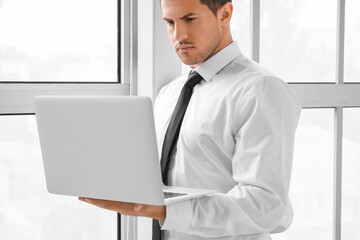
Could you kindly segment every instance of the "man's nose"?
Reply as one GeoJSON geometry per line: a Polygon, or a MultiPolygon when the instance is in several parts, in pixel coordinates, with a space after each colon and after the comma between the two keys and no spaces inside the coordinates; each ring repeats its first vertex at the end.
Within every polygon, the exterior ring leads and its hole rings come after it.
{"type": "Polygon", "coordinates": [[[180,24],[181,25],[177,24],[176,23],[175,27],[173,35],[174,33],[174,39],[177,41],[182,41],[187,39],[188,37],[188,33],[186,29],[186,27],[185,27],[180,24]]]}

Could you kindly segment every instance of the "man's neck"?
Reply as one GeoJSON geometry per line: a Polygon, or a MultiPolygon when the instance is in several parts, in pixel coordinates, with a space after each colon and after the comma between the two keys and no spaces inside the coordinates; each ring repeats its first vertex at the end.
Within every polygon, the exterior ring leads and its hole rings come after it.
{"type": "Polygon", "coordinates": [[[197,64],[191,65],[190,66],[191,69],[193,69],[197,68],[213,56],[217,53],[219,52],[233,42],[232,38],[231,41],[221,46],[220,45],[219,43],[219,48],[217,47],[215,51],[211,54],[209,56],[205,61],[197,64]]]}

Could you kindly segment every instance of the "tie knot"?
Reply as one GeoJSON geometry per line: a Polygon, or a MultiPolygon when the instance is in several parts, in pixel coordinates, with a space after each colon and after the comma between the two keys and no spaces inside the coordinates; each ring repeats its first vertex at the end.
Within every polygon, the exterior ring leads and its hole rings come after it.
{"type": "Polygon", "coordinates": [[[197,84],[203,79],[200,74],[195,71],[191,71],[189,74],[187,82],[184,84],[190,88],[192,88],[197,84]]]}

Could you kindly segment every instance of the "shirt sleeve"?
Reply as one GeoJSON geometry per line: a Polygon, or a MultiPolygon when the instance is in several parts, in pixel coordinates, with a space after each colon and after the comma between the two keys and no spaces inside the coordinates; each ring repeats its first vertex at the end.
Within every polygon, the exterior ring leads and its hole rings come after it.
{"type": "Polygon", "coordinates": [[[285,211],[289,203],[288,198],[295,134],[301,108],[299,102],[291,88],[282,80],[272,77],[261,77],[249,83],[237,100],[236,115],[237,122],[234,126],[234,138],[236,142],[232,162],[232,176],[236,184],[227,193],[218,193],[177,204],[167,206],[167,217],[161,229],[171,230],[203,237],[217,237],[256,234],[270,232],[278,227],[285,215],[285,211]]]}

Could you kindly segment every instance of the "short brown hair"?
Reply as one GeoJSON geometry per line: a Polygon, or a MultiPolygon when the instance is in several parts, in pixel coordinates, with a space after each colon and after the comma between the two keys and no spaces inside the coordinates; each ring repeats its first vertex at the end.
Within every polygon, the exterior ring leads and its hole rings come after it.
{"type": "MultiPolygon", "coordinates": [[[[200,0],[201,4],[205,5],[213,12],[216,17],[217,15],[217,11],[220,9],[218,8],[222,7],[225,3],[230,2],[231,4],[232,0],[200,0]]],[[[161,0],[160,0],[160,4],[161,2],[161,0]]]]}
{"type": "Polygon", "coordinates": [[[217,13],[217,12],[225,3],[230,2],[231,4],[232,0],[200,0],[201,3],[205,5],[213,12],[216,17],[217,13]]]}

